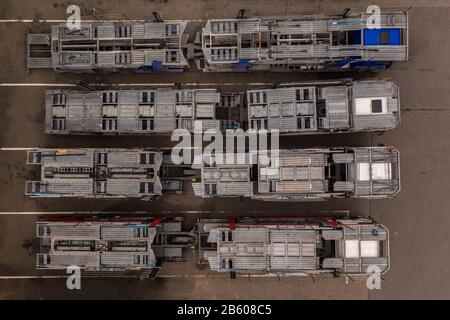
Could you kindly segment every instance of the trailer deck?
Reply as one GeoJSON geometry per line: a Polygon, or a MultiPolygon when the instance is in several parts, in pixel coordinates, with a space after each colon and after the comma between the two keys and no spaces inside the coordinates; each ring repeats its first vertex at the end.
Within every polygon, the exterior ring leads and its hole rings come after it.
{"type": "Polygon", "coordinates": [[[187,41],[184,31],[187,25],[185,21],[173,20],[175,21],[147,22],[109,22],[81,23],[81,30],[70,30],[65,24],[53,25],[49,34],[28,34],[28,54],[27,65],[28,69],[41,68],[52,68],[58,72],[89,72],[106,70],[111,71],[158,72],[181,72],[189,66],[183,51],[183,42],[187,41]]]}
{"type": "Polygon", "coordinates": [[[192,133],[196,124],[201,124],[202,130],[214,129],[221,130],[240,128],[258,130],[262,129],[277,130],[282,134],[307,134],[376,131],[382,131],[396,128],[400,123],[400,102],[398,85],[390,81],[342,81],[338,80],[296,85],[283,85],[273,88],[262,87],[245,93],[214,89],[182,89],[170,88],[123,90],[104,90],[80,91],[61,89],[46,90],[45,99],[45,123],[46,133],[53,134],[147,135],[158,134],[172,134],[175,129],[185,129],[192,133]]]}
{"type": "Polygon", "coordinates": [[[202,45],[205,61],[204,71],[223,72],[238,71],[302,71],[317,70],[336,71],[342,69],[369,69],[386,68],[394,61],[408,61],[408,37],[407,33],[408,21],[407,12],[382,10],[381,14],[380,23],[377,27],[371,25],[371,14],[350,12],[345,15],[328,16],[318,15],[305,15],[288,19],[284,18],[213,19],[208,20],[202,32],[202,45]]]}
{"type": "Polygon", "coordinates": [[[200,219],[197,224],[199,255],[199,263],[208,264],[212,270],[219,272],[269,274],[302,274],[306,275],[328,273],[339,275],[367,275],[368,266],[377,266],[382,274],[389,269],[389,233],[387,228],[374,222],[367,218],[351,219],[261,218],[240,218],[236,220],[214,219],[200,219]]]}
{"type": "Polygon", "coordinates": [[[113,218],[111,219],[88,219],[84,220],[70,219],[69,221],[44,219],[36,223],[36,235],[39,240],[39,252],[37,256],[37,269],[64,270],[72,266],[77,266],[85,272],[110,272],[134,272],[142,276],[153,277],[161,266],[162,261],[181,261],[183,254],[183,249],[195,243],[195,238],[189,233],[181,232],[181,218],[166,219],[162,221],[158,218],[113,218]]]}
{"type": "Polygon", "coordinates": [[[159,175],[159,171],[162,161],[162,153],[144,150],[106,149],[72,149],[68,150],[62,149],[44,149],[27,152],[27,164],[40,165],[40,181],[27,181],[25,194],[31,197],[69,197],[92,198],[116,198],[137,197],[151,199],[162,194],[162,185],[159,175]]]}
{"type": "Polygon", "coordinates": [[[279,150],[277,154],[267,154],[271,161],[262,163],[260,156],[266,154],[260,152],[242,157],[241,163],[227,163],[227,159],[222,163],[216,164],[213,158],[208,164],[205,160],[201,166],[201,178],[192,184],[196,195],[203,197],[248,197],[259,200],[278,201],[299,201],[328,199],[333,197],[344,198],[360,198],[373,199],[394,197],[400,190],[400,170],[399,153],[394,147],[388,147],[330,148],[279,150]]]}

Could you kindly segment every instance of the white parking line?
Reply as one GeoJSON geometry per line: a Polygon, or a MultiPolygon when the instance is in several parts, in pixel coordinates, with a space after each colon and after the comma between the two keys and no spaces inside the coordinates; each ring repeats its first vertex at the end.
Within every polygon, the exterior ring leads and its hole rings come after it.
{"type": "MultiPolygon", "coordinates": [[[[33,276],[0,276],[0,280],[20,280],[41,279],[65,279],[69,276],[62,275],[56,276],[33,276]]],[[[220,275],[197,275],[177,274],[169,275],[156,275],[155,278],[227,278],[226,276],[220,275]]],[[[139,278],[139,275],[134,276],[130,275],[112,275],[108,276],[103,274],[102,276],[98,276],[92,275],[85,276],[85,278],[139,278]]]]}
{"type": "MultiPolygon", "coordinates": [[[[66,23],[68,19],[1,19],[0,23],[66,23]]],[[[136,22],[138,23],[151,22],[154,20],[136,19],[85,19],[87,20],[81,19],[82,23],[109,22],[136,22]]],[[[201,19],[165,19],[168,21],[175,21],[196,22],[204,22],[208,20],[201,19]]]]}
{"type": "MultiPolygon", "coordinates": [[[[73,147],[68,148],[66,147],[60,148],[56,147],[52,148],[48,148],[36,147],[32,148],[24,147],[2,147],[1,149],[0,147],[0,151],[31,151],[41,149],[82,149],[86,150],[105,149],[124,149],[122,148],[93,148],[73,147]]],[[[161,151],[170,151],[175,147],[142,147],[140,148],[129,148],[132,149],[140,149],[144,148],[153,149],[161,151]]],[[[191,150],[198,149],[197,147],[186,147],[185,150],[191,150]]]]}
{"type": "Polygon", "coordinates": [[[45,23],[62,23],[67,21],[68,20],[60,19],[51,20],[49,19],[7,19],[2,19],[1,21],[0,19],[0,23],[32,23],[36,22],[45,23]]]}
{"type": "MultiPolygon", "coordinates": [[[[216,274],[199,274],[195,275],[191,274],[162,274],[160,275],[156,275],[155,278],[168,279],[199,278],[207,279],[208,278],[220,278],[224,279],[229,277],[228,275],[216,274]]],[[[42,279],[65,279],[69,276],[64,275],[52,276],[30,276],[0,276],[0,280],[19,280],[42,279]]],[[[237,274],[236,277],[239,278],[279,278],[281,275],[273,274],[259,274],[251,275],[237,274]]],[[[102,276],[98,276],[92,275],[85,276],[85,278],[139,278],[138,274],[137,276],[129,276],[113,275],[109,276],[102,274],[102,276]]],[[[293,274],[284,274],[280,277],[284,278],[289,277],[300,277],[304,278],[307,274],[299,273],[295,273],[293,274]]]]}
{"type": "MultiPolygon", "coordinates": [[[[180,83],[180,87],[197,86],[268,86],[272,86],[276,83],[272,82],[255,82],[251,83],[245,82],[241,83],[235,82],[227,82],[225,83],[180,83]]],[[[175,85],[175,83],[125,83],[115,84],[113,83],[109,84],[101,83],[103,84],[90,83],[86,84],[96,87],[170,87],[175,85]]],[[[77,85],[73,83],[67,83],[63,84],[59,83],[0,83],[0,87],[76,87],[77,85]]],[[[288,86],[303,85],[307,84],[311,85],[318,84],[333,84],[340,83],[344,81],[352,81],[348,78],[344,78],[346,79],[341,79],[325,81],[314,81],[292,82],[282,82],[278,84],[283,87],[288,86]]]]}
{"type": "Polygon", "coordinates": [[[73,87],[77,85],[73,84],[58,84],[38,83],[0,83],[0,87],[48,87],[52,86],[57,87],[73,87]]]}
{"type": "Polygon", "coordinates": [[[18,280],[35,279],[61,279],[64,277],[60,276],[0,276],[0,280],[18,280]]]}
{"type": "MultiPolygon", "coordinates": [[[[74,214],[81,215],[123,215],[124,211],[117,212],[115,211],[111,211],[107,212],[103,211],[62,211],[58,212],[0,212],[0,215],[30,215],[43,216],[56,215],[60,216],[67,215],[73,216],[74,214]]],[[[159,210],[157,211],[150,210],[146,211],[127,211],[126,213],[130,215],[155,216],[163,215],[186,214],[226,214],[231,212],[224,210],[220,211],[200,210],[184,210],[180,212],[179,210],[169,211],[171,210],[159,210]]],[[[262,214],[267,213],[267,210],[252,210],[250,211],[246,210],[245,213],[246,215],[251,214],[262,214]]],[[[341,211],[333,211],[334,214],[343,214],[348,213],[341,211]]],[[[297,210],[297,214],[302,212],[297,210]]],[[[239,212],[233,211],[236,213],[241,213],[239,212]]]]}
{"type": "Polygon", "coordinates": [[[37,148],[0,148],[0,151],[29,151],[34,150],[37,148]]]}
{"type": "MultiPolygon", "coordinates": [[[[56,215],[61,216],[65,215],[84,214],[77,212],[73,211],[71,212],[0,212],[0,216],[3,215],[31,215],[42,216],[46,215],[47,216],[56,215]]],[[[100,212],[93,212],[91,213],[83,213],[86,214],[100,214],[100,212]]]]}

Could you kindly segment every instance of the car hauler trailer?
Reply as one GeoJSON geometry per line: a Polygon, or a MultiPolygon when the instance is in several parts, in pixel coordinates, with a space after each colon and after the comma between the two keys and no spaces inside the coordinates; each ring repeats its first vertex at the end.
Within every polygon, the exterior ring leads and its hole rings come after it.
{"type": "Polygon", "coordinates": [[[188,66],[188,62],[183,52],[184,43],[188,40],[184,32],[188,22],[178,20],[172,21],[142,22],[123,21],[119,22],[103,22],[81,23],[81,29],[70,30],[65,24],[51,25],[51,32],[47,34],[28,34],[28,54],[27,65],[28,69],[41,68],[51,68],[58,72],[86,72],[101,71],[105,72],[130,71],[146,73],[161,72],[183,72],[188,66]]]}
{"type": "Polygon", "coordinates": [[[26,182],[26,195],[35,198],[64,197],[95,198],[140,198],[148,201],[167,192],[183,192],[182,179],[191,179],[194,195],[202,197],[247,197],[258,200],[279,201],[298,201],[327,199],[332,197],[377,199],[394,197],[400,190],[400,161],[398,151],[392,147],[381,147],[353,148],[342,147],[336,148],[278,150],[278,156],[269,153],[273,163],[263,163],[258,155],[250,153],[236,156],[243,159],[241,163],[226,163],[233,157],[226,157],[225,164],[217,164],[205,157],[201,164],[177,166],[171,162],[170,156],[163,156],[162,152],[139,149],[39,149],[28,151],[27,164],[40,165],[40,180],[26,182]]]}
{"type": "Polygon", "coordinates": [[[157,218],[129,218],[105,218],[63,219],[58,220],[42,219],[36,223],[36,235],[39,241],[39,251],[37,255],[37,269],[54,270],[65,270],[72,266],[77,266],[85,273],[109,275],[138,275],[142,277],[153,277],[159,269],[163,261],[178,261],[182,260],[184,248],[194,245],[196,241],[192,234],[181,230],[182,218],[163,219],[157,218]]]}
{"type": "Polygon", "coordinates": [[[51,68],[59,72],[100,72],[131,71],[144,73],[165,72],[181,72],[187,69],[191,60],[195,61],[198,69],[205,71],[221,72],[266,71],[325,71],[381,69],[388,68],[394,61],[408,61],[408,16],[406,11],[381,10],[379,25],[372,25],[373,14],[348,12],[343,15],[303,15],[287,18],[269,18],[217,19],[207,20],[201,32],[194,34],[185,33],[188,23],[180,20],[164,21],[159,18],[151,22],[138,22],[130,20],[82,22],[80,30],[67,28],[66,24],[53,25],[49,33],[28,34],[27,69],[42,68],[51,68]]]}
{"type": "Polygon", "coordinates": [[[45,101],[45,133],[58,134],[148,135],[155,134],[172,134],[175,129],[186,129],[192,133],[195,123],[201,122],[202,130],[213,129],[221,130],[237,128],[279,130],[280,133],[299,134],[375,131],[381,131],[396,128],[400,123],[400,102],[398,85],[390,81],[320,81],[313,83],[290,86],[281,84],[276,88],[264,87],[247,91],[245,100],[242,92],[230,92],[214,89],[187,89],[163,88],[151,89],[78,91],[62,89],[47,90],[45,101]]]}
{"type": "Polygon", "coordinates": [[[125,90],[78,91],[55,89],[46,91],[46,121],[45,125],[46,133],[55,134],[105,134],[109,135],[120,134],[138,135],[155,134],[172,134],[175,129],[187,129],[192,133],[195,121],[201,121],[203,130],[212,129],[232,128],[239,126],[243,95],[239,93],[224,94],[215,89],[185,89],[161,88],[159,89],[125,90]]]}
{"type": "Polygon", "coordinates": [[[40,181],[30,181],[26,183],[26,195],[33,197],[51,198],[56,197],[103,198],[143,198],[149,200],[162,194],[163,188],[159,174],[160,168],[163,160],[161,152],[149,151],[143,149],[137,150],[113,149],[41,149],[27,152],[27,164],[40,165],[40,181]]]}
{"type": "Polygon", "coordinates": [[[269,274],[284,275],[295,274],[311,275],[327,273],[337,275],[360,276],[370,274],[375,269],[381,273],[386,272],[389,268],[389,232],[387,228],[367,218],[340,219],[308,218],[240,218],[235,220],[217,219],[200,219],[196,226],[198,234],[198,260],[200,264],[208,264],[212,270],[219,272],[258,274],[269,274]]]}
{"type": "Polygon", "coordinates": [[[260,156],[267,152],[260,153],[246,154],[239,163],[234,159],[229,165],[226,159],[223,164],[218,164],[208,158],[203,161],[201,167],[201,177],[196,181],[192,183],[195,195],[207,198],[212,197],[246,197],[259,200],[276,201],[293,201],[322,200],[334,197],[376,199],[394,197],[400,190],[400,165],[399,152],[393,147],[339,147],[331,148],[280,150],[275,153],[268,153],[268,159],[272,158],[270,163],[266,161],[262,161],[260,156]]]}
{"type": "Polygon", "coordinates": [[[346,83],[334,83],[311,85],[252,90],[247,91],[248,120],[249,128],[257,130],[262,129],[277,130],[281,133],[308,134],[348,132],[377,131],[382,131],[396,128],[400,123],[400,99],[398,86],[390,81],[350,81],[346,83]]]}
{"type": "Polygon", "coordinates": [[[223,72],[242,71],[303,71],[314,70],[333,71],[355,69],[383,69],[388,67],[395,61],[408,61],[408,16],[406,11],[391,11],[381,9],[380,24],[376,26],[370,24],[373,18],[372,14],[350,12],[344,15],[331,16],[315,15],[307,15],[290,18],[256,18],[234,19],[216,19],[208,20],[202,31],[201,40],[204,57],[204,71],[223,72]]]}
{"type": "Polygon", "coordinates": [[[182,218],[150,218],[121,216],[112,218],[87,217],[89,218],[40,219],[36,224],[36,235],[39,243],[36,263],[37,269],[56,272],[65,270],[70,267],[77,266],[82,270],[83,276],[109,277],[126,276],[154,277],[165,261],[183,261],[184,249],[193,248],[199,265],[209,265],[212,271],[221,272],[284,276],[294,275],[299,276],[324,274],[354,276],[366,276],[375,270],[384,274],[389,268],[389,230],[369,218],[351,217],[342,218],[330,217],[304,218],[269,218],[199,219],[191,232],[183,232],[182,218]]]}

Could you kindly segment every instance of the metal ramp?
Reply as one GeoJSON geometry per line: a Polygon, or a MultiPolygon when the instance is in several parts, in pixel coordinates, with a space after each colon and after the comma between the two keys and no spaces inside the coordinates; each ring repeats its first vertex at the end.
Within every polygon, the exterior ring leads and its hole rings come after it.
{"type": "Polygon", "coordinates": [[[28,34],[27,39],[27,69],[37,69],[52,68],[51,38],[49,34],[28,34]]]}

